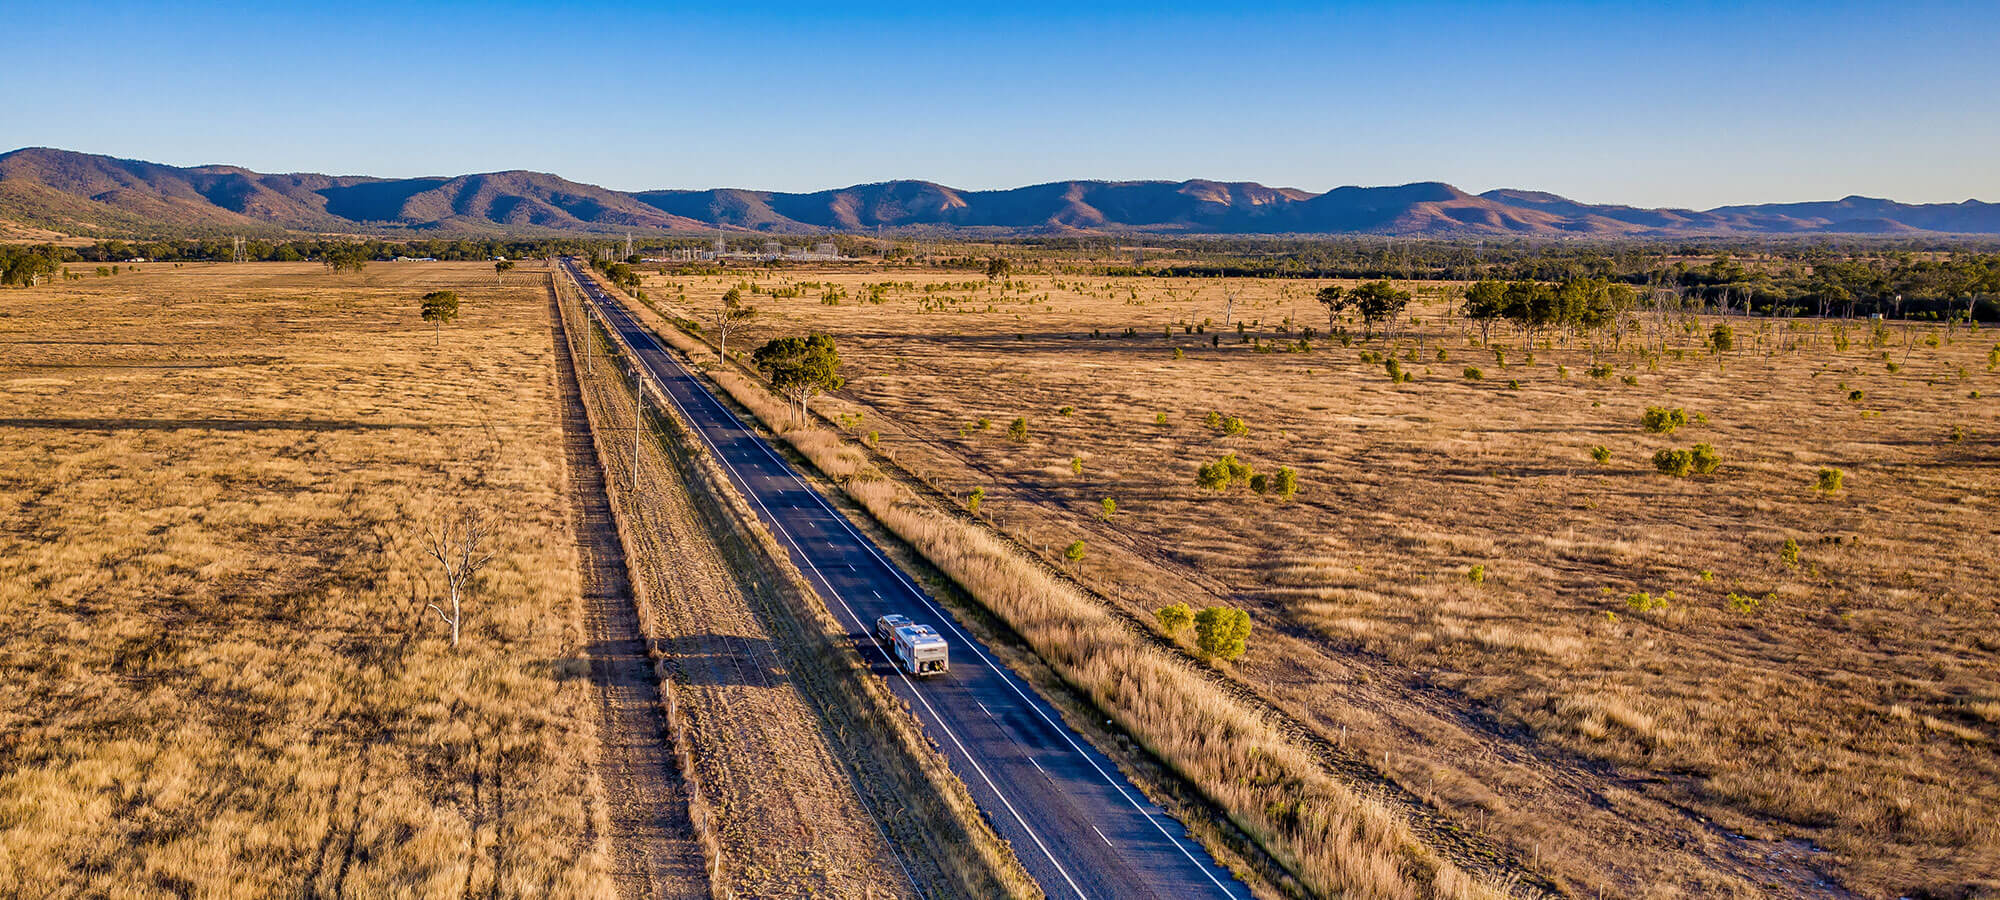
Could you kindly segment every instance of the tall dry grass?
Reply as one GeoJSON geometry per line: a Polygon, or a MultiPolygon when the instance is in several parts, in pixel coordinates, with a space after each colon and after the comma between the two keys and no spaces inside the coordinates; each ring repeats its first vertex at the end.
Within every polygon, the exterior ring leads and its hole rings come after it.
{"type": "Polygon", "coordinates": [[[537,291],[495,286],[483,265],[372,266],[364,275],[330,276],[318,265],[185,266],[9,293],[0,323],[0,516],[0,880],[0,896],[606,895],[601,794],[588,765],[596,740],[582,669],[577,567],[567,530],[544,298],[537,291]],[[438,513],[463,506],[491,516],[493,562],[474,586],[460,648],[425,606],[440,588],[418,542],[438,513]],[[465,313],[435,349],[413,298],[443,286],[461,291],[465,313]]]}

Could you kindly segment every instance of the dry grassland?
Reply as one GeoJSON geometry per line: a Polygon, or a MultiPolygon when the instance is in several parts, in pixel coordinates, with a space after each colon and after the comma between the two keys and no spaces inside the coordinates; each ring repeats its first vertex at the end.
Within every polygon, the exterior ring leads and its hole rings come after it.
{"type": "MultiPolygon", "coordinates": [[[[1028,276],[1010,290],[940,274],[889,288],[872,304],[866,284],[912,275],[757,273],[764,288],[807,282],[794,297],[750,296],[762,315],[731,347],[814,327],[839,337],[851,386],[821,406],[912,471],[958,497],[982,487],[989,521],[1054,564],[1073,539],[1089,548],[1075,576],[1134,620],[1173,600],[1247,606],[1258,623],[1249,656],[1219,672],[1324,741],[1322,763],[1351,772],[1362,765],[1421,802],[1410,814],[1429,833],[1455,827],[1492,836],[1525,864],[1574,891],[1629,895],[1991,892],[2000,863],[2000,640],[1994,628],[2000,569],[1994,556],[2000,380],[1987,366],[1997,333],[1899,325],[1882,348],[1855,322],[1838,350],[1830,326],[1735,319],[1737,350],[1717,357],[1697,348],[1712,322],[1648,331],[1680,354],[1602,353],[1615,374],[1593,379],[1583,344],[1533,347],[1503,328],[1484,349],[1439,304],[1419,302],[1397,342],[1331,343],[1310,282],[1234,282],[1236,316],[1260,342],[1294,341],[1308,324],[1321,330],[1310,352],[1256,352],[1222,324],[1223,282],[1028,276]],[[1293,466],[1303,487],[1294,500],[1195,489],[1194,468],[1231,450],[1263,472],[1293,466]],[[1676,480],[1653,471],[1654,451],[1712,443],[1724,463],[1716,474],[1676,480]],[[1639,419],[1651,404],[1702,415],[1671,436],[1646,433],[1639,419]],[[1362,351],[1395,352],[1415,380],[1397,385],[1362,351]],[[1845,489],[1827,496],[1812,489],[1820,467],[1844,470],[1845,489]],[[1208,424],[1210,412],[1243,418],[1249,432],[1233,437],[1208,424]],[[1004,434],[1016,416],[1028,419],[1025,443],[1004,434]]],[[[680,310],[710,312],[735,277],[651,277],[647,292],[680,310]]]]}
{"type": "Polygon", "coordinates": [[[588,768],[596,745],[578,605],[578,566],[568,526],[543,283],[518,275],[499,287],[488,264],[376,264],[359,274],[332,275],[314,264],[148,266],[144,273],[0,293],[0,814],[0,895],[397,896],[608,896],[601,789],[588,768]],[[493,562],[475,584],[460,648],[426,606],[441,588],[419,545],[426,525],[461,505],[491,517],[493,562]],[[444,287],[464,295],[463,319],[445,328],[441,347],[417,316],[416,297],[444,287]]]}

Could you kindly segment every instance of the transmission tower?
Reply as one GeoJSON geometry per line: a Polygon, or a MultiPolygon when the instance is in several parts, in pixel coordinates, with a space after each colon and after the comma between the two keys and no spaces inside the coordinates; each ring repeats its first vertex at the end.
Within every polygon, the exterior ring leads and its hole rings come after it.
{"type": "Polygon", "coordinates": [[[628,259],[634,254],[632,233],[628,232],[625,236],[625,252],[624,256],[628,259]]]}
{"type": "Polygon", "coordinates": [[[247,252],[245,239],[237,235],[233,240],[232,262],[239,263],[247,261],[247,252]]]}

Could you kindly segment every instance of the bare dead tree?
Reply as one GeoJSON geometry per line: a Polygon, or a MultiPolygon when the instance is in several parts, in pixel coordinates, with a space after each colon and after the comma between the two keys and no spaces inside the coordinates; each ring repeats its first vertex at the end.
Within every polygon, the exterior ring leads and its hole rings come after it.
{"type": "Polygon", "coordinates": [[[426,553],[440,565],[448,594],[449,614],[436,603],[426,605],[450,627],[452,647],[457,647],[460,638],[462,621],[462,603],[469,591],[472,580],[494,558],[491,552],[482,552],[482,545],[489,534],[490,527],[483,516],[473,511],[462,509],[447,515],[426,531],[426,553]]]}

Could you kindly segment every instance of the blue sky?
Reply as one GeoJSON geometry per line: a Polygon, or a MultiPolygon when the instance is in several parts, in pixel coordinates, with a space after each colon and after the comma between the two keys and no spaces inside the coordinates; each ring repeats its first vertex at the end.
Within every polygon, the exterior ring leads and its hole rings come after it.
{"type": "Polygon", "coordinates": [[[0,149],[45,145],[186,165],[226,161],[259,170],[403,176],[528,168],[620,189],[724,186],[808,190],[896,178],[924,178],[966,188],[1008,187],[1066,178],[1250,180],[1308,189],[1442,179],[1474,192],[1503,186],[1550,190],[1587,201],[1682,206],[1834,198],[1852,193],[1914,201],[2000,200],[2000,4],[1268,4],[1238,11],[1223,4],[1016,3],[995,5],[737,2],[688,7],[566,3],[369,4],[330,8],[69,3],[12,19],[0,65],[0,149]]]}

